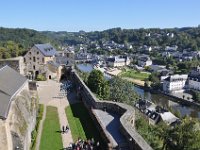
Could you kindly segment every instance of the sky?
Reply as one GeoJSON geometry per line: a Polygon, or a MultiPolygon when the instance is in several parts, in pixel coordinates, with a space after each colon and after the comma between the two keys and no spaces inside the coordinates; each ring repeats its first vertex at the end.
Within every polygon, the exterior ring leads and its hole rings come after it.
{"type": "Polygon", "coordinates": [[[2,0],[0,3],[0,27],[19,28],[27,28],[34,29],[40,31],[78,31],[82,30],[87,31],[100,31],[105,30],[111,28],[120,27],[124,29],[153,28],[163,28],[186,27],[197,27],[200,23],[200,0],[2,0]]]}

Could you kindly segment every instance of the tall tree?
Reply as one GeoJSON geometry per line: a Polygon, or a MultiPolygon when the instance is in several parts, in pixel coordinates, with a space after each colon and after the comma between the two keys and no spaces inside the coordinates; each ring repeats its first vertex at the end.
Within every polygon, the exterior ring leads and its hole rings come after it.
{"type": "Polygon", "coordinates": [[[200,124],[198,120],[186,117],[182,120],[181,124],[178,124],[173,127],[169,126],[163,124],[158,126],[155,131],[156,131],[156,135],[160,137],[163,141],[163,150],[199,150],[200,148],[200,142],[199,144],[200,138],[200,124]]]}
{"type": "Polygon", "coordinates": [[[113,100],[117,101],[118,102],[131,103],[135,101],[138,97],[138,95],[134,92],[133,87],[133,85],[129,82],[118,77],[113,77],[110,81],[110,99],[113,100]]]}
{"type": "Polygon", "coordinates": [[[102,72],[98,70],[93,70],[90,74],[88,78],[88,86],[92,92],[96,93],[99,97],[103,98],[107,98],[109,93],[109,88],[107,82],[106,82],[102,72]]]}

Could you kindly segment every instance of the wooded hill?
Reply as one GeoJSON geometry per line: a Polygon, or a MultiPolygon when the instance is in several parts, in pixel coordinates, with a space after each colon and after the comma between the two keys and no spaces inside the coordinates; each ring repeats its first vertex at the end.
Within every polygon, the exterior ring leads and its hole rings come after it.
{"type": "Polygon", "coordinates": [[[59,32],[47,31],[43,31],[41,32],[30,29],[23,29],[15,28],[17,29],[5,28],[0,27],[0,58],[7,58],[22,55],[31,47],[36,43],[45,43],[50,42],[53,46],[57,47],[59,45],[69,45],[86,44],[90,45],[92,42],[101,46],[103,42],[108,41],[113,41],[120,44],[125,44],[129,43],[132,44],[134,49],[138,49],[139,46],[147,45],[148,46],[159,46],[161,47],[177,45],[179,50],[187,49],[189,48],[193,50],[200,50],[200,27],[194,27],[166,29],[161,29],[157,28],[151,29],[125,29],[117,28],[109,29],[104,31],[86,32],[82,31],[76,32],[69,32],[63,31],[59,32]]]}

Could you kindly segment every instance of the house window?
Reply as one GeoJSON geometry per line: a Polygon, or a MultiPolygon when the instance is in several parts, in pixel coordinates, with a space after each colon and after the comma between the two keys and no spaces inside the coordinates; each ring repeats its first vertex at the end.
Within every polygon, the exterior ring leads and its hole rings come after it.
{"type": "Polygon", "coordinates": [[[28,53],[31,55],[31,52],[28,53]]]}
{"type": "Polygon", "coordinates": [[[33,65],[33,69],[35,70],[35,65],[33,65]]]}
{"type": "Polygon", "coordinates": [[[26,63],[26,59],[24,57],[24,63],[26,63]]]}
{"type": "Polygon", "coordinates": [[[42,62],[44,63],[44,58],[42,58],[42,62]]]}
{"type": "Polygon", "coordinates": [[[29,59],[31,60],[31,56],[29,59]]]}
{"type": "Polygon", "coordinates": [[[37,51],[37,54],[39,54],[39,51],[37,51]]]}
{"type": "Polygon", "coordinates": [[[33,58],[33,62],[37,61],[36,60],[34,56],[33,58]]]}

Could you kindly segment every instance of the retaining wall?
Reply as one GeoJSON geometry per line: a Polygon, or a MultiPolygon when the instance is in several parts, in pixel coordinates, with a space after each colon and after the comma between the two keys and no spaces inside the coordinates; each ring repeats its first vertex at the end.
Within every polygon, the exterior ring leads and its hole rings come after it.
{"type": "Polygon", "coordinates": [[[85,84],[75,71],[74,70],[71,72],[71,76],[77,88],[77,93],[84,103],[85,105],[88,109],[94,121],[97,125],[97,126],[101,133],[103,130],[102,136],[104,140],[108,143],[107,148],[108,149],[117,149],[117,147],[113,147],[111,140],[109,136],[100,121],[95,116],[95,112],[94,114],[93,109],[98,109],[105,110],[105,109],[109,112],[113,112],[121,116],[120,119],[120,129],[121,133],[125,136],[127,142],[130,150],[153,150],[148,144],[142,137],[135,129],[134,125],[135,117],[135,109],[132,107],[128,105],[121,103],[114,102],[108,101],[101,101],[94,96],[94,95],[85,84]]]}

